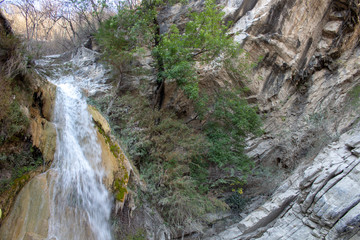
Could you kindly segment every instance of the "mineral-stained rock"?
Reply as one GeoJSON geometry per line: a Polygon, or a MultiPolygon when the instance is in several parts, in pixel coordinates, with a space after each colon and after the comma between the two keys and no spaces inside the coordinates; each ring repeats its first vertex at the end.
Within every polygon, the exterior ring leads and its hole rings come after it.
{"type": "Polygon", "coordinates": [[[4,240],[25,239],[37,240],[44,239],[39,236],[47,236],[48,230],[48,220],[50,216],[50,212],[51,182],[49,182],[49,178],[52,173],[51,171],[45,174],[41,174],[35,177],[27,184],[24,187],[19,194],[15,202],[12,210],[2,225],[0,233],[0,239],[4,240]]]}
{"type": "Polygon", "coordinates": [[[51,164],[54,158],[54,154],[56,149],[56,135],[57,137],[56,130],[54,124],[39,116],[38,116],[31,120],[30,128],[32,137],[33,145],[39,148],[42,153],[44,159],[48,166],[51,164]]]}
{"type": "Polygon", "coordinates": [[[42,240],[46,239],[46,237],[38,235],[38,234],[30,232],[27,232],[24,237],[23,240],[42,240]]]}
{"type": "Polygon", "coordinates": [[[95,107],[89,105],[89,110],[98,129],[98,139],[100,143],[102,154],[102,163],[105,172],[105,176],[103,180],[107,188],[112,192],[115,199],[115,210],[113,214],[122,219],[127,219],[126,224],[120,227],[122,232],[130,232],[135,230],[133,229],[145,229],[147,235],[147,239],[154,240],[166,240],[170,239],[170,232],[164,224],[162,219],[158,212],[146,204],[142,206],[136,206],[134,202],[134,194],[128,187],[129,183],[141,189],[145,188],[144,183],[140,180],[139,175],[134,168],[114,136],[111,135],[111,131],[107,121],[95,107]],[[128,222],[132,222],[132,226],[128,226],[128,222]]]}
{"type": "Polygon", "coordinates": [[[97,111],[95,107],[91,106],[89,106],[88,109],[90,113],[91,114],[93,119],[97,124],[104,132],[105,134],[109,136],[111,134],[111,130],[109,125],[106,119],[97,111]]]}
{"type": "Polygon", "coordinates": [[[89,110],[98,129],[98,133],[97,133],[101,148],[102,165],[103,165],[105,172],[105,178],[103,179],[106,186],[112,192],[115,197],[115,204],[116,212],[123,209],[126,199],[132,197],[127,188],[130,178],[136,186],[137,184],[139,187],[143,184],[140,180],[139,175],[135,173],[131,163],[127,157],[119,144],[116,140],[114,136],[111,135],[111,130],[107,121],[95,107],[89,105],[89,110]]]}

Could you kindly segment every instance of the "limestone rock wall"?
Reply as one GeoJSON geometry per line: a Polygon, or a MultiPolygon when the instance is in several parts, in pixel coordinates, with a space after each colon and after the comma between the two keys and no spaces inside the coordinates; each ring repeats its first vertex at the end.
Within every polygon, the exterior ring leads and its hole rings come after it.
{"type": "Polygon", "coordinates": [[[33,94],[33,102],[30,108],[30,130],[32,138],[33,145],[39,148],[43,155],[46,164],[49,168],[54,158],[54,155],[56,147],[56,131],[55,127],[53,123],[51,123],[53,112],[53,108],[55,103],[56,91],[56,86],[48,82],[42,81],[41,85],[36,87],[36,89],[33,94]]]}
{"type": "MultiPolygon", "coordinates": [[[[10,211],[12,209],[16,209],[18,208],[25,211],[27,205],[20,207],[21,203],[18,202],[22,200],[15,201],[19,193],[26,191],[29,196],[25,197],[28,199],[30,195],[29,194],[34,191],[32,188],[36,185],[38,180],[34,180],[35,183],[27,184],[30,181],[35,177],[48,169],[54,159],[54,155],[56,147],[56,131],[55,126],[51,123],[52,113],[52,109],[55,99],[55,86],[47,82],[40,78],[31,79],[29,87],[33,96],[30,102],[22,105],[22,111],[25,112],[30,121],[30,125],[28,130],[31,137],[32,145],[36,147],[41,151],[44,162],[43,166],[40,167],[35,170],[25,174],[19,178],[14,180],[14,182],[10,188],[0,194],[0,207],[3,213],[2,219],[0,221],[1,226],[10,212],[12,216],[8,217],[14,220],[7,220],[7,222],[16,221],[17,218],[22,218],[19,214],[26,214],[24,213],[19,213],[20,210],[10,211]],[[20,191],[25,185],[27,190],[20,191]]],[[[17,231],[14,227],[14,231],[8,231],[9,234],[14,233],[17,231]]],[[[1,237],[5,236],[5,232],[0,233],[1,237]]],[[[40,191],[38,188],[36,195],[40,191]]],[[[16,237],[8,239],[17,239],[16,237]]],[[[4,229],[7,227],[3,227],[0,229],[4,229]]]]}
{"type": "MultiPolygon", "coordinates": [[[[359,197],[356,191],[359,174],[357,167],[359,160],[356,141],[359,134],[358,122],[360,118],[358,100],[354,105],[353,96],[360,85],[359,64],[360,57],[359,34],[360,29],[359,16],[360,9],[358,0],[323,0],[313,1],[291,0],[228,0],[219,2],[226,14],[224,19],[234,23],[229,31],[256,62],[260,56],[262,59],[249,77],[249,81],[235,77],[224,69],[218,70],[204,67],[198,68],[202,75],[200,85],[208,91],[215,91],[229,83],[233,86],[246,86],[251,90],[248,99],[249,103],[258,105],[259,113],[263,116],[265,134],[260,138],[248,140],[248,154],[256,161],[268,166],[275,166],[294,172],[277,191],[270,200],[246,217],[242,221],[210,239],[359,239],[358,209],[359,197]]],[[[164,8],[159,16],[160,28],[164,33],[172,23],[181,27],[186,21],[186,10],[189,5],[196,11],[201,11],[204,1],[192,1],[185,7],[178,5],[164,8]]],[[[180,93],[170,85],[165,91],[164,107],[172,107],[190,119],[192,111],[180,93]]]]}
{"type": "Polygon", "coordinates": [[[360,144],[360,126],[358,125],[353,129],[342,135],[338,141],[330,144],[320,152],[310,165],[299,167],[279,188],[270,200],[246,217],[242,221],[211,239],[217,240],[232,239],[324,239],[358,239],[360,227],[359,216],[360,196],[357,190],[360,182],[360,156],[359,152],[360,144]]]}
{"type": "MultiPolygon", "coordinates": [[[[215,70],[206,66],[200,66],[198,70],[201,74],[200,84],[202,89],[211,93],[229,84],[233,86],[246,86],[251,90],[248,99],[249,103],[257,105],[264,118],[264,128],[266,132],[263,138],[249,141],[249,154],[257,160],[267,164],[292,169],[306,158],[313,157],[327,143],[348,129],[358,118],[356,109],[349,104],[349,93],[358,83],[359,29],[358,19],[359,9],[357,0],[330,0],[308,1],[294,0],[288,1],[282,0],[232,1],[219,1],[224,8],[226,21],[232,21],[233,25],[229,31],[250,55],[255,62],[259,57],[263,58],[247,79],[238,78],[223,69],[215,70]]],[[[180,4],[163,8],[158,17],[161,32],[166,32],[170,25],[175,24],[181,28],[186,22],[189,7],[196,11],[201,11],[204,1],[191,1],[185,7],[180,4]]],[[[164,107],[174,108],[180,117],[192,119],[193,110],[185,96],[170,83],[165,88],[164,107]]]]}

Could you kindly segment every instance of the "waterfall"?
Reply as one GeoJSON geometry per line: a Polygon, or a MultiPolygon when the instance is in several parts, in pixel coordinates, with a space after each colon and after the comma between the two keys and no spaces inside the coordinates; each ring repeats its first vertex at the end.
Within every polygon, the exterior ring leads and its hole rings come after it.
{"type": "Polygon", "coordinates": [[[111,238],[109,219],[111,210],[111,203],[109,195],[102,181],[104,174],[101,164],[101,148],[97,140],[97,134],[90,114],[87,109],[86,97],[83,94],[81,74],[63,75],[59,74],[57,79],[51,81],[58,86],[54,112],[54,121],[57,131],[57,146],[52,167],[54,172],[52,182],[53,186],[52,193],[52,202],[50,208],[49,231],[47,239],[66,240],[110,240],[111,238]]]}

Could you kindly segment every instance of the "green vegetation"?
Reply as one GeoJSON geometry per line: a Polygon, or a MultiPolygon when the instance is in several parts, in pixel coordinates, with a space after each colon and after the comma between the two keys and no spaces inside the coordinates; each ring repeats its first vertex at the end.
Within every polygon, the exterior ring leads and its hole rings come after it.
{"type": "Polygon", "coordinates": [[[236,191],[232,193],[225,201],[229,206],[232,210],[239,211],[243,210],[246,205],[246,204],[248,201],[248,199],[244,198],[241,193],[240,193],[236,191]]]}
{"type": "MultiPolygon", "coordinates": [[[[253,164],[243,152],[245,134],[259,132],[260,121],[254,109],[241,101],[235,101],[236,93],[220,97],[206,127],[206,131],[198,131],[188,126],[182,121],[177,119],[172,112],[164,109],[157,111],[145,97],[126,95],[114,101],[113,110],[108,117],[116,134],[120,136],[129,154],[139,169],[148,186],[148,200],[157,205],[163,216],[171,226],[180,226],[200,218],[204,213],[220,208],[226,208],[226,204],[216,198],[222,187],[226,185],[239,190],[253,164]],[[232,178],[227,178],[222,181],[210,178],[209,173],[209,167],[214,165],[228,174],[232,174],[232,178]],[[226,144],[221,138],[226,135],[226,144]],[[240,121],[238,125],[232,126],[236,121],[240,121]],[[229,185],[236,182],[236,186],[229,185]],[[240,180],[235,176],[240,176],[240,180]]],[[[102,112],[106,110],[106,101],[98,105],[102,112]]]]}
{"type": "Polygon", "coordinates": [[[126,240],[144,240],[148,239],[146,237],[146,231],[143,229],[139,229],[133,234],[129,234],[126,236],[126,240]]]}
{"type": "Polygon", "coordinates": [[[209,151],[209,160],[218,164],[220,168],[229,165],[236,166],[240,171],[247,172],[251,170],[253,163],[244,153],[245,139],[249,134],[253,134],[257,135],[261,134],[260,125],[261,127],[261,121],[254,108],[249,106],[246,101],[239,98],[239,95],[234,92],[228,91],[223,91],[219,93],[217,100],[214,105],[214,110],[209,117],[206,127],[206,132],[211,144],[209,151]]]}
{"type": "Polygon", "coordinates": [[[26,57],[26,55],[20,39],[12,34],[7,34],[3,31],[0,31],[0,93],[1,91],[0,100],[0,146],[6,143],[15,142],[24,138],[29,125],[29,121],[27,117],[21,109],[21,103],[28,100],[30,96],[28,88],[26,85],[26,77],[30,72],[28,66],[29,57],[26,57]]]}
{"type": "Polygon", "coordinates": [[[30,143],[24,146],[23,149],[16,149],[20,152],[7,152],[9,153],[4,152],[0,154],[0,169],[4,169],[5,171],[9,171],[11,177],[9,178],[0,179],[0,193],[7,190],[13,185],[27,177],[26,173],[30,172],[30,171],[34,170],[43,164],[42,156],[40,150],[34,147],[33,148],[30,143]]]}
{"type": "Polygon", "coordinates": [[[154,29],[151,23],[155,16],[155,11],[143,6],[135,9],[120,8],[117,15],[114,16],[104,22],[96,35],[97,40],[104,50],[102,59],[112,66],[113,70],[118,71],[115,73],[120,75],[119,79],[121,80],[124,74],[133,73],[139,71],[132,63],[137,56],[141,55],[144,51],[144,46],[150,46],[154,38],[154,29]]]}
{"type": "Polygon", "coordinates": [[[127,183],[129,177],[127,173],[126,173],[124,177],[121,179],[115,179],[114,181],[114,185],[113,189],[115,193],[115,196],[116,200],[123,202],[124,202],[125,196],[125,194],[127,194],[126,182],[127,183]]]}
{"type": "Polygon", "coordinates": [[[360,85],[356,85],[358,86],[353,87],[349,93],[349,97],[351,105],[354,106],[358,106],[360,102],[360,85]]]}
{"type": "Polygon", "coordinates": [[[182,88],[190,99],[197,99],[199,92],[197,75],[195,67],[195,62],[204,63],[208,63],[216,59],[223,60],[236,53],[237,47],[230,36],[226,34],[229,24],[225,25],[222,19],[224,15],[218,8],[213,0],[205,1],[205,9],[201,12],[194,12],[189,15],[189,20],[186,24],[184,31],[182,33],[176,25],[172,25],[170,29],[166,34],[162,35],[159,45],[154,48],[154,55],[158,58],[159,68],[164,69],[160,73],[160,81],[169,80],[175,80],[180,88],[182,88]],[[219,56],[222,54],[221,59],[219,56]]]}
{"type": "MultiPolygon", "coordinates": [[[[206,0],[203,12],[191,12],[187,16],[189,20],[182,29],[172,24],[169,31],[161,36],[157,35],[156,16],[156,7],[160,2],[152,3],[146,2],[134,9],[121,8],[118,14],[103,23],[96,37],[103,49],[105,61],[111,65],[119,74],[118,81],[122,82],[127,74],[136,75],[139,71],[134,61],[147,49],[151,51],[157,63],[159,89],[167,82],[175,82],[178,86],[192,102],[198,115],[205,123],[195,129],[180,119],[169,109],[162,108],[157,99],[155,104],[140,93],[134,94],[128,93],[114,99],[108,117],[114,134],[121,138],[128,153],[147,183],[148,193],[144,196],[159,209],[161,214],[171,227],[181,228],[193,221],[199,220],[204,213],[218,209],[228,208],[241,209],[242,202],[234,195],[233,200],[226,201],[222,196],[222,192],[233,190],[233,194],[241,194],[243,185],[254,164],[244,153],[245,141],[247,136],[261,134],[261,121],[254,108],[241,98],[250,92],[245,88],[240,92],[226,87],[207,96],[200,90],[195,64],[211,64],[224,67],[236,78],[243,78],[253,66],[249,61],[249,56],[245,54],[226,32],[231,23],[225,24],[222,19],[224,14],[213,0],[206,0]],[[233,61],[238,55],[243,55],[242,61],[233,61]]],[[[108,109],[109,97],[91,100],[104,114],[108,109]]],[[[122,182],[118,179],[115,185],[117,197],[122,198],[122,182]]]]}
{"type": "Polygon", "coordinates": [[[3,107],[5,108],[3,113],[7,114],[2,118],[0,120],[1,124],[0,141],[0,145],[1,145],[6,142],[13,142],[19,140],[24,137],[28,128],[29,124],[29,120],[24,114],[21,110],[20,107],[19,103],[17,101],[13,101],[13,102],[9,104],[9,106],[4,105],[3,107]]]}

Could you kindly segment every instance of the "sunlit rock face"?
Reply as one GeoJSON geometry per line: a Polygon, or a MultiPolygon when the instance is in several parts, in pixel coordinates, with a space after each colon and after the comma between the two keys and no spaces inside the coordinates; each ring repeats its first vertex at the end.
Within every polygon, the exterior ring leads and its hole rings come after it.
{"type": "Polygon", "coordinates": [[[351,95],[360,83],[358,62],[360,54],[359,41],[359,24],[357,18],[360,9],[354,5],[355,1],[294,1],[252,1],[255,5],[248,11],[243,10],[248,1],[228,2],[225,6],[229,19],[236,21],[230,32],[239,34],[236,38],[255,60],[258,56],[264,57],[254,71],[254,76],[248,84],[253,93],[249,99],[256,101],[262,112],[266,113],[265,126],[266,134],[260,139],[249,140],[248,154],[256,160],[269,166],[274,165],[289,169],[296,169],[286,182],[276,191],[271,199],[246,217],[241,222],[211,239],[358,239],[359,223],[358,219],[359,195],[355,191],[360,174],[357,168],[359,161],[357,140],[360,134],[358,125],[359,115],[358,105],[351,103],[351,95]]]}
{"type": "Polygon", "coordinates": [[[50,216],[51,184],[49,179],[52,172],[47,172],[49,173],[39,175],[34,178],[27,184],[25,186],[19,194],[10,214],[0,229],[0,233],[1,239],[7,240],[8,239],[26,239],[25,236],[34,232],[42,239],[46,238],[48,231],[48,220],[50,216]]]}
{"type": "Polygon", "coordinates": [[[211,239],[330,239],[358,239],[360,227],[359,217],[360,195],[355,189],[359,188],[360,172],[360,160],[359,156],[360,142],[360,126],[358,125],[352,130],[342,135],[339,140],[330,144],[320,152],[310,165],[299,167],[279,188],[270,200],[246,217],[242,221],[211,239]]]}
{"type": "MultiPolygon", "coordinates": [[[[208,94],[229,85],[233,87],[245,86],[249,89],[247,96],[249,103],[256,104],[261,113],[265,115],[264,128],[266,132],[262,140],[249,141],[249,154],[257,160],[270,165],[277,165],[287,169],[296,167],[309,152],[312,158],[327,143],[337,137],[356,121],[355,108],[349,106],[349,93],[358,83],[358,63],[359,49],[357,44],[359,37],[359,25],[357,21],[358,8],[354,1],[340,1],[322,0],[318,1],[282,0],[234,1],[230,0],[219,2],[225,13],[224,20],[234,22],[229,31],[249,54],[252,60],[258,63],[246,80],[235,76],[222,68],[215,69],[208,66],[198,66],[198,71],[201,75],[199,85],[208,94]]],[[[171,24],[177,24],[181,28],[186,23],[189,6],[193,11],[201,11],[204,1],[191,1],[186,7],[180,4],[162,9],[158,17],[160,28],[165,33],[171,24]]],[[[175,110],[178,115],[186,119],[192,119],[195,115],[190,103],[173,83],[168,83],[165,89],[164,106],[175,110]]]]}

